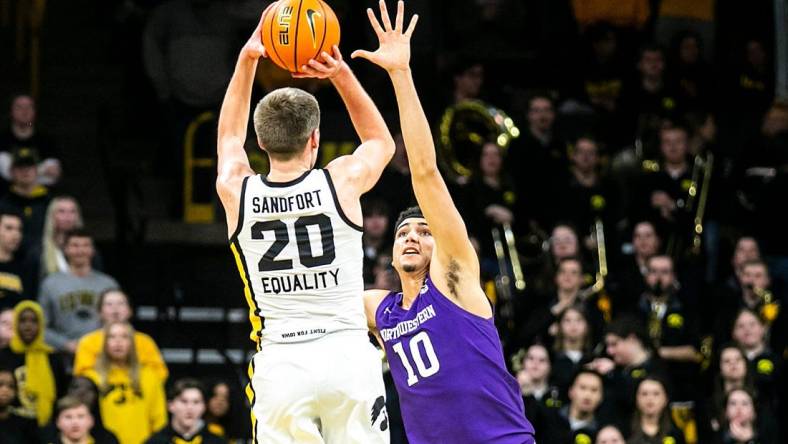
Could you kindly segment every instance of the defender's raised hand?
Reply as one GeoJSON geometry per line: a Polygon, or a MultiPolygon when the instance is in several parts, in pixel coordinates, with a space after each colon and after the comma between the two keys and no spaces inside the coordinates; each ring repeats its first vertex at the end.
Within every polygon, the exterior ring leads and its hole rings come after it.
{"type": "Polygon", "coordinates": [[[390,72],[409,69],[410,51],[410,39],[418,20],[418,15],[413,16],[407,29],[403,32],[404,12],[404,0],[398,0],[397,13],[393,28],[386,5],[384,0],[380,0],[379,4],[380,8],[381,20],[384,26],[381,26],[371,8],[367,12],[371,25],[379,40],[379,48],[373,52],[362,50],[356,50],[351,54],[351,58],[364,58],[390,72]]]}

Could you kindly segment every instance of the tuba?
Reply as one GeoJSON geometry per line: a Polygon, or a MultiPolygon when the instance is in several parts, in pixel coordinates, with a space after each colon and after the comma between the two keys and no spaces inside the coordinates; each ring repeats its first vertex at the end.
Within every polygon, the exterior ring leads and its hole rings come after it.
{"type": "Polygon", "coordinates": [[[493,141],[504,150],[508,149],[510,142],[520,136],[520,131],[515,125],[513,121],[506,113],[495,107],[478,100],[464,100],[445,109],[440,121],[438,147],[442,169],[455,182],[461,182],[471,176],[479,159],[482,146],[489,141],[493,141]]]}

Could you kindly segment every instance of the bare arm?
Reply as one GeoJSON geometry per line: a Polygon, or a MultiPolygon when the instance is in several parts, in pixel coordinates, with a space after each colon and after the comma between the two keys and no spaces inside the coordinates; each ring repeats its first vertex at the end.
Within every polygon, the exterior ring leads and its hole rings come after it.
{"type": "MultiPolygon", "coordinates": [[[[241,51],[234,72],[227,89],[220,113],[218,125],[217,158],[218,156],[216,188],[227,215],[228,237],[235,231],[238,220],[241,186],[244,177],[254,174],[243,146],[247,133],[252,87],[259,58],[265,56],[265,49],[262,45],[260,33],[261,21],[241,51]]],[[[267,8],[263,15],[268,12],[267,8]]]]}
{"type": "Polygon", "coordinates": [[[331,162],[327,168],[332,171],[343,172],[334,176],[338,179],[347,176],[351,177],[358,196],[372,188],[393,156],[395,149],[394,141],[386,124],[378,109],[357,79],[350,68],[342,59],[339,50],[335,45],[333,57],[325,52],[321,54],[326,63],[310,60],[308,65],[302,67],[303,74],[293,75],[299,79],[305,77],[328,78],[337,90],[345,105],[361,143],[350,158],[341,158],[336,162],[331,162]]]}
{"type": "Polygon", "coordinates": [[[410,53],[410,37],[415,27],[417,16],[412,19],[407,31],[403,32],[404,3],[399,1],[395,27],[391,24],[385,3],[381,0],[380,5],[383,28],[379,24],[372,11],[368,10],[370,21],[380,41],[380,48],[373,53],[357,50],[352,56],[365,58],[387,70],[391,78],[397,99],[404,142],[406,147],[415,195],[435,240],[435,250],[430,268],[432,279],[444,293],[454,297],[466,310],[483,317],[492,317],[492,311],[480,285],[478,259],[468,236],[465,225],[451,197],[438,169],[434,144],[430,128],[413,81],[409,65],[410,53]]]}

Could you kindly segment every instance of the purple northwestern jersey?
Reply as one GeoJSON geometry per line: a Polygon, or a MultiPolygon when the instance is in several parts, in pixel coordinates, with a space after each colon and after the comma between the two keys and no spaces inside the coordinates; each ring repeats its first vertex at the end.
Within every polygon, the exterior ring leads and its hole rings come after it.
{"type": "Polygon", "coordinates": [[[400,398],[401,410],[408,439],[411,444],[480,444],[484,443],[507,444],[530,444],[534,442],[534,429],[525,416],[523,403],[518,384],[507,370],[501,348],[499,336],[492,319],[487,320],[466,311],[442,295],[428,277],[424,285],[409,311],[402,308],[403,293],[390,293],[383,299],[376,312],[376,323],[383,341],[394,381],[400,398]]]}

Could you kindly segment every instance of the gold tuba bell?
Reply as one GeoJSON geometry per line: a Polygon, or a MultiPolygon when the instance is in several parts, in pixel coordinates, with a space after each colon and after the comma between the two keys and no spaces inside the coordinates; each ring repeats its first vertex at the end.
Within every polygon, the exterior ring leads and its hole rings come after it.
{"type": "Polygon", "coordinates": [[[457,182],[469,177],[476,168],[483,145],[491,140],[504,150],[507,149],[512,139],[519,137],[520,131],[509,116],[498,108],[478,100],[464,100],[447,108],[444,112],[440,121],[438,146],[440,157],[441,167],[451,180],[457,182]]]}

